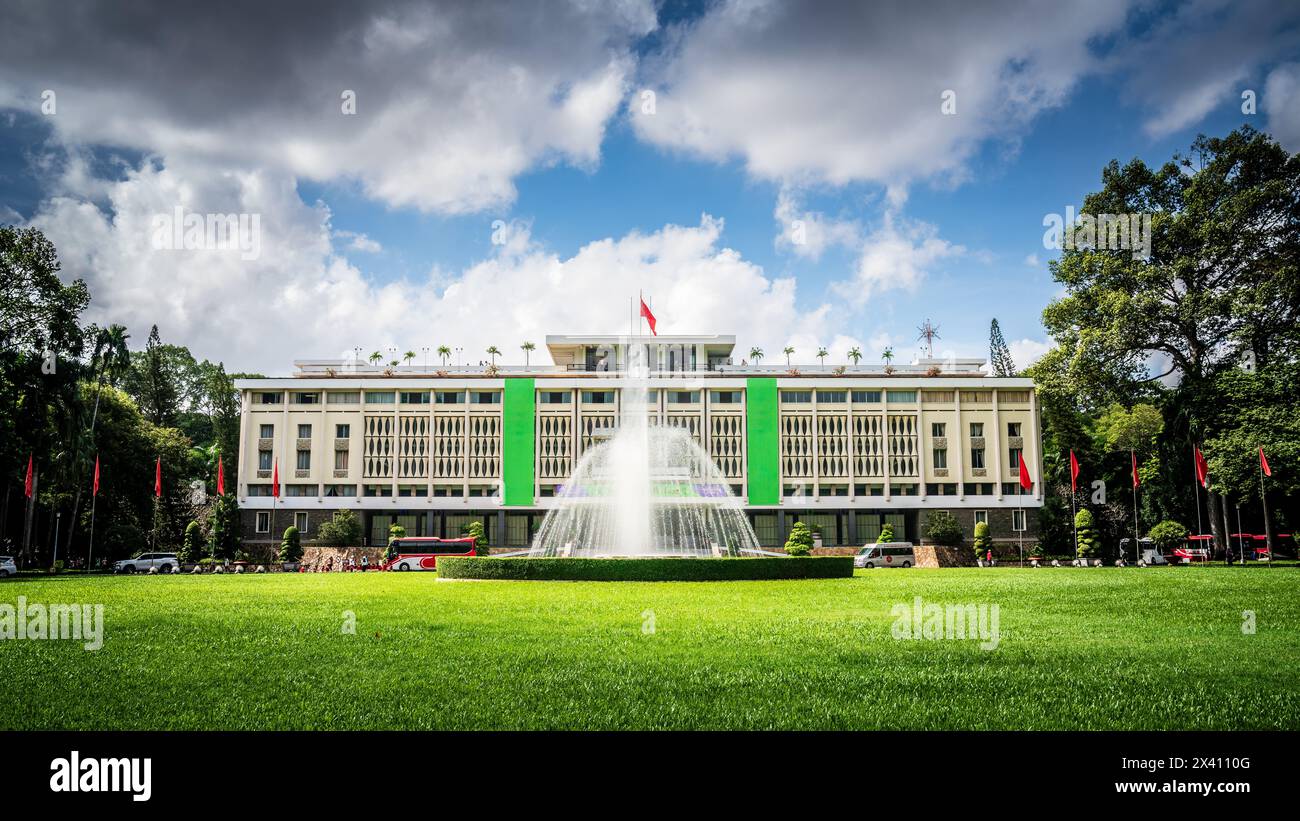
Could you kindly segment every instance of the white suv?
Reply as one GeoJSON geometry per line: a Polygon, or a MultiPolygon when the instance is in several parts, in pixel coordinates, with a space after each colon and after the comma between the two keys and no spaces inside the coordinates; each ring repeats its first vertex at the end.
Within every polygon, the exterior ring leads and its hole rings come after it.
{"type": "Polygon", "coordinates": [[[115,562],[113,566],[114,572],[128,573],[147,572],[153,567],[157,567],[159,573],[170,573],[175,571],[181,566],[175,553],[142,553],[133,558],[115,562]]]}
{"type": "Polygon", "coordinates": [[[12,556],[0,556],[0,578],[5,578],[16,574],[18,570],[12,556]]]}

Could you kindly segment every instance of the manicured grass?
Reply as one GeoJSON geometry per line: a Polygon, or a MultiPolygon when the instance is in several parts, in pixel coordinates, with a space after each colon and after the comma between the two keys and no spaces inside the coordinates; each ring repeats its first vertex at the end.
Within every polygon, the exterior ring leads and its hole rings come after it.
{"type": "Polygon", "coordinates": [[[107,628],[103,649],[88,653],[73,641],[0,641],[0,728],[348,728],[678,728],[1024,728],[1300,728],[1300,570],[1213,568],[862,570],[852,579],[710,583],[442,582],[425,573],[19,579],[0,583],[0,603],[103,603],[107,628]],[[998,604],[1001,646],[986,652],[973,641],[894,640],[890,608],[916,596],[935,604],[998,604]],[[1256,613],[1256,635],[1241,633],[1244,610],[1256,613]],[[356,635],[341,633],[348,610],[356,616],[356,635]]]}
{"type": "Polygon", "coordinates": [[[442,579],[573,581],[705,581],[770,580],[851,578],[854,574],[853,557],[804,557],[725,558],[618,558],[444,557],[439,560],[437,569],[442,579]]]}

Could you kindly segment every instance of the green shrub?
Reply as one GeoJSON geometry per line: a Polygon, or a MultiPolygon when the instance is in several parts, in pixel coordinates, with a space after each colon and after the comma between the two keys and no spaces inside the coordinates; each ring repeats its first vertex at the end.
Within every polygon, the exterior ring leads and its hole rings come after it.
{"type": "Polygon", "coordinates": [[[210,556],[221,559],[234,559],[241,554],[241,544],[237,498],[232,494],[226,494],[217,497],[210,520],[209,545],[210,556]]]}
{"type": "Polygon", "coordinates": [[[936,544],[946,546],[955,546],[960,545],[964,538],[964,532],[960,524],[952,514],[944,510],[931,511],[926,520],[924,534],[927,539],[936,544]]]}
{"type": "Polygon", "coordinates": [[[692,559],[672,558],[630,558],[626,559],[443,557],[438,560],[438,575],[445,579],[624,581],[696,581],[763,580],[813,578],[847,578],[853,575],[852,556],[840,557],[797,557],[692,559]]]}
{"type": "Polygon", "coordinates": [[[1183,546],[1188,536],[1188,529],[1179,523],[1169,520],[1165,520],[1152,527],[1147,536],[1162,553],[1169,553],[1173,550],[1183,546]]]}
{"type": "Polygon", "coordinates": [[[477,547],[487,547],[487,542],[483,522],[475,520],[469,523],[462,531],[462,535],[469,537],[474,539],[477,547]]]}
{"type": "Polygon", "coordinates": [[[1096,558],[1100,551],[1099,539],[1094,529],[1094,522],[1093,515],[1087,508],[1079,510],[1075,517],[1075,526],[1077,533],[1077,542],[1076,553],[1079,558],[1096,558]]]}
{"type": "Polygon", "coordinates": [[[798,522],[792,528],[785,544],[785,550],[789,556],[809,556],[814,543],[812,532],[806,523],[798,522]]]}
{"type": "Polygon", "coordinates": [[[195,521],[191,521],[186,527],[178,557],[179,561],[186,564],[197,562],[202,556],[204,543],[201,526],[195,521]]]}
{"type": "Polygon", "coordinates": [[[296,526],[291,525],[284,531],[278,558],[279,562],[300,562],[302,555],[300,533],[296,526]]]}
{"type": "Polygon", "coordinates": [[[362,525],[352,510],[344,508],[336,512],[331,520],[322,524],[318,529],[318,537],[317,541],[324,545],[334,547],[350,547],[360,545],[362,533],[362,525]]]}
{"type": "Polygon", "coordinates": [[[993,542],[989,534],[989,526],[987,522],[982,521],[976,523],[974,528],[973,549],[977,560],[986,558],[993,545],[993,542]]]}
{"type": "Polygon", "coordinates": [[[884,543],[893,542],[895,538],[893,527],[891,523],[886,523],[882,528],[877,540],[877,544],[884,543]]]}

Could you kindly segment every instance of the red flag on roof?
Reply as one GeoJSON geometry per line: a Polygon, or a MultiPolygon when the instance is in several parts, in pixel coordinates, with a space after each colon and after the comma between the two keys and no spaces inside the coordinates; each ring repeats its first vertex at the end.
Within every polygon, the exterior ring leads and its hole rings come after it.
{"type": "Polygon", "coordinates": [[[1202,486],[1208,488],[1208,464],[1203,454],[1198,447],[1194,447],[1194,453],[1196,477],[1202,486]]]}
{"type": "Polygon", "coordinates": [[[28,498],[32,497],[33,493],[33,455],[29,454],[29,462],[27,467],[25,485],[25,496],[28,498]]]}
{"type": "Polygon", "coordinates": [[[1132,477],[1133,487],[1136,488],[1140,486],[1140,481],[1138,469],[1138,465],[1136,460],[1135,451],[1131,451],[1132,477]]]}
{"type": "Polygon", "coordinates": [[[1259,447],[1259,454],[1261,468],[1264,474],[1271,477],[1271,470],[1262,447],[1259,447]]]}
{"type": "Polygon", "coordinates": [[[1019,454],[1019,482],[1021,487],[1026,490],[1032,490],[1033,484],[1033,480],[1023,456],[1023,452],[1019,454]]]}
{"type": "Polygon", "coordinates": [[[657,336],[656,323],[656,319],[642,297],[640,300],[640,316],[646,319],[653,335],[657,336]]]}
{"type": "Polygon", "coordinates": [[[155,497],[161,497],[162,484],[161,461],[159,456],[156,462],[155,487],[155,497]]]}
{"type": "Polygon", "coordinates": [[[1070,468],[1072,491],[1077,492],[1077,480],[1080,470],[1080,466],[1074,451],[1070,450],[1070,468]]]}
{"type": "Polygon", "coordinates": [[[100,476],[100,461],[97,453],[94,473],[92,491],[92,496],[97,497],[99,488],[100,476]]]}

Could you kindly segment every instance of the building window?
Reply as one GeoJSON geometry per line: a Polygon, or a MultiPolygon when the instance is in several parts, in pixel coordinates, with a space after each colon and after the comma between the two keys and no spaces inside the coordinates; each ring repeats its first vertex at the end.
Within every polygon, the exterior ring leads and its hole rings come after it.
{"type": "Polygon", "coordinates": [[[260,470],[267,471],[272,470],[272,461],[273,457],[272,452],[263,450],[258,452],[258,469],[260,470]]]}
{"type": "Polygon", "coordinates": [[[946,435],[946,423],[936,422],[931,424],[931,436],[934,438],[944,438],[946,435]]]}
{"type": "Polygon", "coordinates": [[[790,390],[790,391],[780,391],[780,402],[788,404],[804,404],[812,402],[812,391],[800,391],[790,390]]]}
{"type": "Polygon", "coordinates": [[[426,391],[404,391],[400,393],[400,404],[412,405],[410,404],[421,405],[430,403],[430,392],[426,391]]]}
{"type": "Polygon", "coordinates": [[[259,428],[259,437],[268,439],[273,437],[273,424],[261,424],[259,428]]]}
{"type": "Polygon", "coordinates": [[[334,470],[339,471],[346,471],[349,467],[349,450],[336,450],[334,453],[334,470]]]}
{"type": "Polygon", "coordinates": [[[398,489],[398,497],[428,497],[428,487],[425,485],[400,485],[398,489]]]}
{"type": "Polygon", "coordinates": [[[851,392],[852,403],[857,403],[878,404],[881,400],[881,391],[856,390],[851,392]]]}
{"type": "Polygon", "coordinates": [[[1009,422],[1007,426],[1008,430],[1008,437],[1021,437],[1021,422],[1009,422]]]}
{"type": "Polygon", "coordinates": [[[975,524],[988,523],[988,510],[976,510],[974,513],[974,520],[975,524]]]}
{"type": "Polygon", "coordinates": [[[312,437],[312,426],[309,424],[299,424],[297,428],[297,438],[302,439],[307,439],[312,437]]]}
{"type": "Polygon", "coordinates": [[[248,484],[248,496],[253,497],[268,497],[272,496],[272,486],[269,484],[248,484]]]}
{"type": "Polygon", "coordinates": [[[1025,490],[1019,482],[1002,483],[1002,494],[1006,496],[1029,495],[1033,493],[1032,484],[1029,489],[1025,490]]]}
{"type": "Polygon", "coordinates": [[[971,469],[981,469],[985,468],[985,449],[981,447],[982,448],[971,448],[971,469]]]}
{"type": "Polygon", "coordinates": [[[294,515],[295,526],[298,530],[300,534],[308,534],[308,514],[305,512],[296,512],[294,515]]]}
{"type": "Polygon", "coordinates": [[[670,391],[668,394],[668,403],[677,405],[694,404],[698,404],[700,400],[700,391],[670,391]]]}
{"type": "Polygon", "coordinates": [[[364,495],[368,497],[387,497],[392,496],[392,489],[391,485],[366,485],[364,489],[364,495]]]}
{"type": "Polygon", "coordinates": [[[327,393],[327,402],[334,404],[360,404],[360,391],[331,391],[327,393]]]}
{"type": "Polygon", "coordinates": [[[581,401],[585,404],[614,404],[615,399],[613,391],[595,391],[585,390],[581,392],[581,401]]]}
{"type": "Polygon", "coordinates": [[[325,486],[325,496],[330,497],[355,497],[357,494],[356,485],[333,484],[325,486]]]}
{"type": "Polygon", "coordinates": [[[270,513],[267,511],[256,511],[255,530],[258,533],[269,533],[270,529],[270,513]]]}
{"type": "Polygon", "coordinates": [[[394,404],[396,400],[396,395],[394,391],[365,391],[365,402],[368,404],[394,404]]]}
{"type": "Polygon", "coordinates": [[[501,404],[501,392],[497,391],[473,391],[471,394],[471,403],[476,404],[501,404]]]}
{"type": "Polygon", "coordinates": [[[336,424],[336,438],[341,439],[346,439],[350,438],[350,424],[336,424]]]}
{"type": "Polygon", "coordinates": [[[1021,448],[1009,448],[1009,464],[1012,470],[1016,471],[1019,467],[1022,450],[1021,448]]]}
{"type": "Polygon", "coordinates": [[[438,391],[435,395],[435,404],[444,405],[456,405],[464,403],[464,391],[438,391]]]}
{"type": "Polygon", "coordinates": [[[970,438],[982,438],[984,435],[984,426],[982,422],[972,422],[970,425],[970,438]]]}
{"type": "Polygon", "coordinates": [[[938,469],[947,469],[947,448],[935,448],[933,451],[933,463],[932,467],[938,469]]]}
{"type": "Polygon", "coordinates": [[[820,390],[816,392],[817,403],[842,404],[847,402],[848,395],[846,391],[839,390],[833,391],[820,390]]]}
{"type": "Polygon", "coordinates": [[[563,390],[565,391],[540,391],[538,397],[540,404],[568,404],[571,400],[571,391],[563,390]]]}
{"type": "Polygon", "coordinates": [[[711,404],[741,404],[743,400],[743,394],[741,391],[719,390],[711,390],[709,400],[711,404]]]}
{"type": "Polygon", "coordinates": [[[886,400],[890,403],[915,403],[917,399],[917,392],[914,390],[888,390],[886,393],[886,400]]]}
{"type": "Polygon", "coordinates": [[[1026,524],[1025,511],[1021,509],[1016,509],[1012,511],[1012,530],[1018,532],[1026,530],[1026,524]]]}
{"type": "Polygon", "coordinates": [[[302,471],[310,470],[311,466],[311,452],[308,450],[298,450],[296,460],[296,469],[302,471]]]}
{"type": "Polygon", "coordinates": [[[298,392],[291,395],[293,404],[310,405],[320,404],[320,394],[316,392],[298,392]]]}
{"type": "Polygon", "coordinates": [[[311,484],[289,484],[284,487],[286,497],[313,497],[318,495],[319,489],[317,485],[311,484]]]}
{"type": "Polygon", "coordinates": [[[283,395],[281,392],[262,392],[258,394],[258,404],[269,405],[281,404],[283,395]]]}

